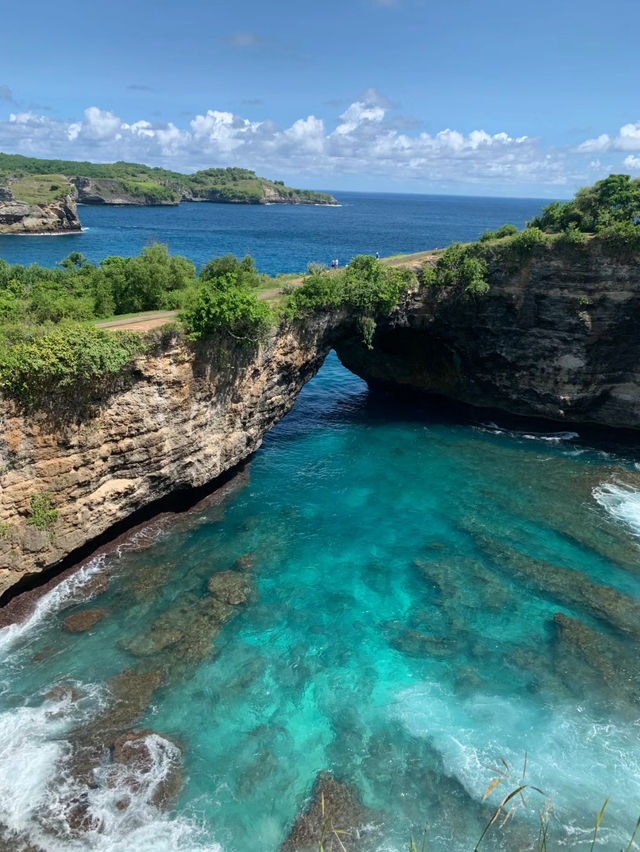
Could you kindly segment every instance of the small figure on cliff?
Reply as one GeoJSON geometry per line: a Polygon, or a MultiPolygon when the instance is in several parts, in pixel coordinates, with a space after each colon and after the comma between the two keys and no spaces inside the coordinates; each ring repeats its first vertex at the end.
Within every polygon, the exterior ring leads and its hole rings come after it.
{"type": "Polygon", "coordinates": [[[379,260],[380,258],[380,254],[378,250],[377,252],[376,250],[375,255],[376,260],[379,260]]]}

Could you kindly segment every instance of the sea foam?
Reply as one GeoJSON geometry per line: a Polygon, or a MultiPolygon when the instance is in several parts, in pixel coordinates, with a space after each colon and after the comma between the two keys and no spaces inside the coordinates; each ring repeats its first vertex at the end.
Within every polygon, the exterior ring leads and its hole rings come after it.
{"type": "Polygon", "coordinates": [[[635,536],[640,537],[640,491],[635,490],[628,486],[615,483],[605,483],[593,489],[593,497],[610,515],[627,526],[635,536]]]}

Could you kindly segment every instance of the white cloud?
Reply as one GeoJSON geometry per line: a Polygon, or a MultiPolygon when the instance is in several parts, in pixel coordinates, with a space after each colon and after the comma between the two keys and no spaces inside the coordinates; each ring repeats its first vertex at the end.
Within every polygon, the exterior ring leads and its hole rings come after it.
{"type": "Polygon", "coordinates": [[[628,151],[640,151],[640,121],[639,122],[624,124],[619,130],[617,135],[613,137],[605,133],[593,139],[585,140],[582,144],[578,146],[578,151],[588,153],[610,151],[619,151],[623,152],[628,151]]]}
{"type": "Polygon", "coordinates": [[[630,169],[636,170],[640,170],[640,156],[627,155],[623,162],[624,166],[630,169]]]}
{"type": "Polygon", "coordinates": [[[480,128],[465,133],[449,127],[433,134],[399,129],[393,104],[373,88],[368,90],[341,113],[334,128],[315,115],[302,116],[284,129],[268,119],[253,121],[231,112],[211,109],[194,116],[185,128],[141,118],[129,124],[111,111],[89,106],[79,121],[64,121],[32,112],[15,113],[0,123],[0,150],[29,154],[111,162],[122,159],[186,170],[223,165],[237,165],[253,168],[268,176],[313,174],[315,178],[355,174],[383,176],[389,179],[505,185],[532,184],[562,184],[568,182],[566,152],[560,149],[544,152],[539,140],[525,136],[513,136],[506,132],[489,133],[480,128]]]}

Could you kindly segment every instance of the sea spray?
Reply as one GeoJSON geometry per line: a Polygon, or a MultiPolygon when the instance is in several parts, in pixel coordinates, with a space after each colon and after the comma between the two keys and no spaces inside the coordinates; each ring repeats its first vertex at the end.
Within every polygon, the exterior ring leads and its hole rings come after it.
{"type": "Polygon", "coordinates": [[[593,495],[595,499],[612,517],[626,525],[635,536],[640,537],[640,492],[626,485],[614,483],[605,483],[593,489],[593,495]]]}

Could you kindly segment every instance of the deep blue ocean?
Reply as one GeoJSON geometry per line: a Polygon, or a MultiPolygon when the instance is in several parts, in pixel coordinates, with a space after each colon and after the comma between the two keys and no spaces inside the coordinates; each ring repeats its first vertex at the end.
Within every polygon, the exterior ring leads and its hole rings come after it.
{"type": "MultiPolygon", "coordinates": [[[[590,849],[596,814],[610,795],[595,849],[625,850],[640,812],[639,624],[633,618],[640,596],[640,455],[637,448],[581,434],[458,414],[421,400],[401,400],[372,392],[331,354],[289,415],[267,435],[248,470],[222,501],[193,512],[171,527],[152,524],[114,554],[96,560],[42,598],[28,622],[0,631],[0,823],[42,849],[117,852],[277,852],[323,769],[351,787],[369,814],[365,837],[340,836],[347,851],[405,852],[427,823],[428,852],[471,852],[499,800],[521,783],[530,784],[506,825],[494,824],[479,849],[513,851],[538,849],[539,813],[549,808],[548,849],[590,849]],[[135,778],[100,768],[89,785],[68,773],[73,729],[89,723],[109,704],[108,679],[131,668],[161,672],[163,680],[138,725],[157,733],[146,735],[153,764],[135,778]],[[251,599],[211,640],[200,615],[211,576],[250,565],[251,599]],[[103,571],[110,586],[92,605],[108,610],[104,619],[87,633],[66,633],[62,620],[88,605],[77,600],[82,585],[103,571]],[[156,807],[155,792],[176,761],[179,747],[184,762],[181,793],[169,812],[156,807]],[[75,835],[62,817],[70,800],[82,803],[94,827],[75,835]],[[483,803],[496,767],[507,775],[483,803]],[[562,634],[557,620],[569,616],[579,631],[562,634]]],[[[174,209],[82,209],[89,230],[75,238],[11,239],[9,248],[24,261],[53,262],[64,244],[96,259],[110,253],[133,253],[152,238],[199,260],[223,251],[250,252],[267,271],[301,270],[308,261],[377,250],[384,254],[417,250],[475,236],[508,220],[520,225],[538,209],[534,201],[343,195],[341,208],[253,208],[195,205],[174,209]]]]}
{"type": "Polygon", "coordinates": [[[251,255],[261,271],[271,274],[305,271],[309,262],[328,263],[336,257],[342,265],[358,254],[374,254],[377,250],[383,256],[440,247],[454,240],[474,240],[487,228],[493,229],[509,221],[521,228],[547,202],[531,199],[470,198],[460,197],[346,193],[334,192],[341,207],[275,205],[253,206],[200,203],[182,204],[178,207],[105,207],[81,205],[78,209],[85,230],[81,233],[59,236],[0,236],[0,257],[11,263],[53,265],[73,251],[79,251],[94,263],[110,255],[134,256],[146,245],[156,242],[166,243],[172,253],[186,255],[199,266],[213,257],[230,253],[238,256],[251,255]]]}

